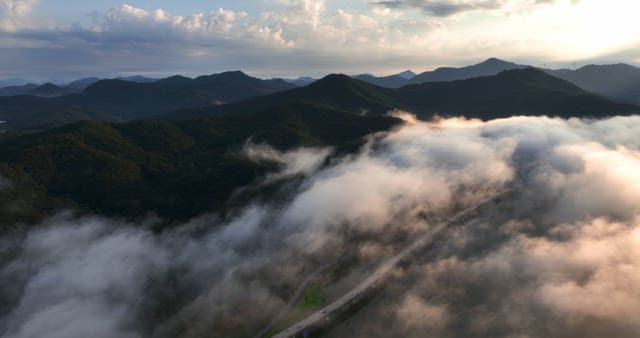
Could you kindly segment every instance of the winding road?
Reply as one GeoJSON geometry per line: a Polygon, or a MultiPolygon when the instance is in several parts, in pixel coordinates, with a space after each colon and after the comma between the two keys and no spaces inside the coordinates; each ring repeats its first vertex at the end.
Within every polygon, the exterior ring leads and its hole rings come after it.
{"type": "Polygon", "coordinates": [[[382,263],[372,274],[349,291],[334,301],[300,321],[281,332],[273,336],[273,338],[282,338],[291,337],[299,333],[304,331],[308,328],[318,324],[327,319],[329,315],[344,307],[349,305],[357,298],[376,286],[378,282],[388,275],[398,264],[419,249],[432,242],[435,236],[452,224],[469,215],[513,190],[509,190],[502,191],[483,200],[476,205],[472,207],[462,210],[446,221],[433,227],[426,232],[404,249],[391,258],[382,263]]]}

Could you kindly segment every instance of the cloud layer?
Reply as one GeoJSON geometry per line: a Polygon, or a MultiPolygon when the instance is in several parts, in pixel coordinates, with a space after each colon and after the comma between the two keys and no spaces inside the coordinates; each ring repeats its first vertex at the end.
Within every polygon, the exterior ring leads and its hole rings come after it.
{"type": "Polygon", "coordinates": [[[634,52],[640,42],[633,15],[640,7],[632,2],[622,0],[606,3],[595,0],[573,1],[497,0],[428,0],[369,1],[365,4],[344,2],[339,5],[323,0],[270,0],[270,9],[257,12],[219,8],[194,9],[192,13],[173,13],[161,8],[150,9],[141,5],[123,4],[104,11],[78,14],[73,23],[57,21],[38,11],[37,0],[3,0],[0,4],[0,65],[0,77],[71,78],[92,75],[123,75],[137,73],[159,76],[175,73],[198,74],[235,69],[241,69],[263,76],[323,75],[333,72],[355,73],[360,72],[387,73],[411,68],[420,71],[444,65],[466,64],[495,56],[536,65],[570,65],[575,61],[601,59],[608,61],[638,62],[634,52]]]}
{"type": "Polygon", "coordinates": [[[636,176],[640,169],[640,117],[619,117],[598,121],[536,117],[517,117],[486,122],[452,118],[423,123],[406,117],[407,124],[394,131],[370,136],[368,144],[357,154],[328,158],[330,150],[306,148],[283,154],[264,146],[248,145],[245,154],[253,159],[292,163],[272,178],[298,177],[282,186],[284,197],[265,203],[253,202],[226,220],[206,214],[162,235],[146,230],[149,224],[133,225],[95,217],[76,218],[63,213],[23,236],[8,237],[1,242],[3,251],[14,253],[1,269],[3,309],[0,330],[7,337],[192,337],[212,332],[222,336],[253,336],[287,305],[291,294],[305,278],[327,264],[340,268],[320,273],[316,281],[331,299],[350,287],[375,263],[406,245],[410,239],[455,212],[507,187],[514,189],[510,197],[490,208],[483,209],[473,221],[447,229],[434,244],[420,252],[412,263],[396,271],[394,279],[378,298],[329,334],[336,336],[387,337],[391,335],[448,337],[452,336],[533,337],[600,337],[604,335],[635,337],[640,329],[633,315],[640,309],[638,242],[640,238],[640,181],[636,176]]]}

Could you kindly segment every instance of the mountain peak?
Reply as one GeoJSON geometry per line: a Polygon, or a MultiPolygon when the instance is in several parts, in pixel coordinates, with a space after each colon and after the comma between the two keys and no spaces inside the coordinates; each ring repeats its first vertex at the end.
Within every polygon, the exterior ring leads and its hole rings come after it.
{"type": "Polygon", "coordinates": [[[323,90],[336,91],[344,90],[347,88],[352,88],[359,87],[361,83],[361,85],[369,85],[369,84],[360,80],[356,79],[344,74],[330,74],[316,81],[309,85],[310,88],[314,88],[323,90]]]}
{"type": "Polygon", "coordinates": [[[188,83],[192,81],[192,79],[181,75],[173,75],[173,76],[162,79],[158,81],[156,81],[160,84],[183,84],[188,83]]]}
{"type": "Polygon", "coordinates": [[[248,75],[242,71],[238,70],[234,70],[232,71],[227,71],[220,73],[213,74],[200,76],[194,79],[197,82],[229,82],[238,81],[255,80],[259,80],[255,78],[248,75]]]}
{"type": "Polygon", "coordinates": [[[510,62],[497,58],[493,57],[491,57],[480,63],[477,65],[510,65],[514,63],[510,62]]]}
{"type": "Polygon", "coordinates": [[[252,77],[240,70],[233,70],[231,71],[226,71],[218,74],[214,74],[214,75],[223,76],[243,77],[252,77]]]}
{"type": "Polygon", "coordinates": [[[352,81],[354,80],[350,77],[344,74],[333,73],[326,76],[315,82],[314,84],[337,83],[347,83],[352,81]]]}
{"type": "Polygon", "coordinates": [[[48,82],[38,87],[38,89],[45,90],[53,90],[58,89],[60,88],[56,85],[50,82],[48,82]]]}
{"type": "Polygon", "coordinates": [[[410,70],[407,70],[397,74],[395,75],[403,78],[409,80],[416,76],[417,74],[414,72],[410,70]]]}
{"type": "Polygon", "coordinates": [[[505,70],[510,69],[523,68],[524,66],[496,58],[492,57],[480,63],[468,66],[458,68],[448,67],[442,67],[432,71],[428,71],[420,74],[411,79],[410,82],[414,84],[428,82],[449,81],[460,80],[483,76],[488,76],[495,75],[505,70]]]}

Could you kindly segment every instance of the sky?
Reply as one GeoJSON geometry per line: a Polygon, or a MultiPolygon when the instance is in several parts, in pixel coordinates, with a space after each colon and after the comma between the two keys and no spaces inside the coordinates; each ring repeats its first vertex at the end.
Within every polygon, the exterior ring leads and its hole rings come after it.
{"type": "Polygon", "coordinates": [[[138,74],[156,77],[177,74],[190,76],[238,69],[259,77],[319,76],[336,72],[352,74],[360,73],[389,74],[409,69],[419,72],[442,66],[455,66],[479,62],[492,56],[511,61],[549,67],[578,67],[585,64],[623,62],[640,65],[640,1],[634,0],[269,0],[154,0],[0,0],[0,78],[24,78],[36,80],[67,80],[89,76],[117,76],[138,74]]]}

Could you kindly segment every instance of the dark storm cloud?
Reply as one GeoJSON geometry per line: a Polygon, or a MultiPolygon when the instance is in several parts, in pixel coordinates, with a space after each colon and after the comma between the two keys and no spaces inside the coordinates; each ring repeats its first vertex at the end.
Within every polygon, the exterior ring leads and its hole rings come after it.
{"type": "Polygon", "coordinates": [[[396,9],[409,8],[416,8],[421,10],[428,14],[444,17],[463,12],[478,10],[488,10],[500,8],[504,2],[503,0],[424,0],[394,0],[392,1],[382,1],[372,2],[373,5],[396,9]]]}

